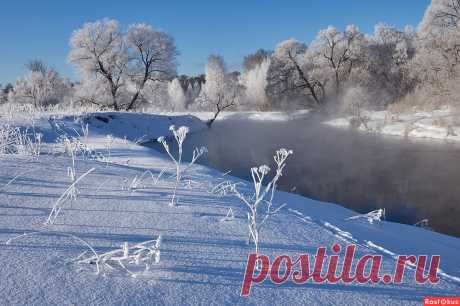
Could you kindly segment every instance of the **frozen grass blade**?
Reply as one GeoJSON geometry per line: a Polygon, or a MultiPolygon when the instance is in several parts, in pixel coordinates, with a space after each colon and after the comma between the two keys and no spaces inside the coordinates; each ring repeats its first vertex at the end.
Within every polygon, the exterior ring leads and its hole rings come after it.
{"type": "Polygon", "coordinates": [[[46,224],[54,224],[55,221],[66,202],[70,199],[71,200],[76,200],[76,198],[73,198],[73,194],[76,184],[82,180],[85,177],[95,170],[95,168],[92,168],[86,172],[73,182],[64,192],[56,202],[52,209],[52,210],[45,223],[46,224]]]}

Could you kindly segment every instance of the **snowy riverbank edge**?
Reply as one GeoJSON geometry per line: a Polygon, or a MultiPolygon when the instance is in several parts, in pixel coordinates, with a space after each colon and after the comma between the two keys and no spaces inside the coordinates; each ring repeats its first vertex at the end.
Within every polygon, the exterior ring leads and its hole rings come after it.
{"type": "MultiPolygon", "coordinates": [[[[441,140],[449,142],[456,142],[460,141],[460,115],[446,109],[429,112],[419,112],[412,114],[395,115],[386,111],[364,112],[362,114],[365,124],[360,124],[357,130],[378,135],[393,136],[412,139],[441,140]]],[[[324,121],[326,125],[338,128],[351,128],[352,117],[341,117],[324,121]]]]}

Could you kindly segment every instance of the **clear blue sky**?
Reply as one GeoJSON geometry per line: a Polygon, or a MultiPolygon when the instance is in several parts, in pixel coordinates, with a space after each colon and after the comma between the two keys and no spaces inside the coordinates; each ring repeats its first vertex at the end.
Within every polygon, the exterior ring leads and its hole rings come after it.
{"type": "Polygon", "coordinates": [[[82,0],[75,1],[55,0],[7,0],[0,3],[0,83],[12,82],[20,75],[24,73],[24,64],[28,59],[38,58],[43,60],[62,74],[73,79],[77,78],[75,71],[66,59],[69,51],[68,42],[72,31],[88,21],[93,21],[104,17],[115,18],[125,25],[135,22],[145,22],[172,34],[181,53],[179,60],[179,73],[194,74],[201,73],[208,55],[215,52],[223,55],[230,69],[239,69],[243,56],[260,48],[273,49],[278,42],[292,37],[305,42],[311,41],[318,30],[332,24],[341,28],[349,24],[355,24],[364,32],[371,33],[376,22],[384,22],[402,28],[405,24],[418,25],[430,0],[328,0],[279,1],[269,0],[213,0],[177,1],[139,0],[134,1],[82,0]]]}

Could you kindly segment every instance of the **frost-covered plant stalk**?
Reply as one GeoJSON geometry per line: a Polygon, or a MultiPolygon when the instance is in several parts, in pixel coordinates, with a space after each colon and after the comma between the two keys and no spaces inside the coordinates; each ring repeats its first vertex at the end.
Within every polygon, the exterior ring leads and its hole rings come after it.
{"type": "Polygon", "coordinates": [[[75,201],[78,192],[76,188],[76,184],[82,180],[85,177],[95,170],[95,168],[92,168],[86,172],[78,178],[73,181],[72,183],[64,192],[56,202],[53,207],[45,223],[45,225],[53,225],[60,212],[66,203],[69,202],[75,201]]]}
{"type": "Polygon", "coordinates": [[[72,164],[67,169],[67,175],[69,178],[71,182],[72,186],[69,191],[69,195],[72,200],[75,200],[77,196],[77,190],[75,186],[73,184],[76,180],[76,165],[75,160],[77,152],[79,148],[78,143],[74,141],[70,138],[66,136],[60,136],[58,140],[64,147],[66,154],[68,154],[71,159],[72,164]]]}
{"type": "Polygon", "coordinates": [[[349,220],[364,219],[368,221],[371,224],[375,223],[373,222],[378,222],[385,218],[385,208],[381,209],[380,209],[372,211],[368,213],[350,217],[346,219],[349,220]]]}
{"type": "Polygon", "coordinates": [[[272,216],[279,212],[286,204],[282,204],[276,208],[273,207],[273,200],[279,178],[281,177],[284,169],[286,160],[289,155],[293,154],[293,151],[282,148],[276,151],[274,158],[276,166],[276,173],[272,179],[264,186],[264,181],[271,169],[266,165],[251,168],[251,172],[254,190],[252,197],[247,197],[237,190],[236,184],[231,185],[231,191],[235,195],[247,206],[248,210],[247,214],[248,220],[248,228],[249,232],[248,237],[248,244],[254,243],[255,249],[255,253],[259,255],[259,250],[260,232],[262,227],[271,215],[272,216]],[[265,205],[265,209],[261,208],[265,205]]]}
{"type": "Polygon", "coordinates": [[[106,136],[106,148],[108,156],[107,157],[106,164],[107,166],[110,161],[111,155],[111,148],[114,141],[114,139],[113,135],[110,134],[106,136]]]}
{"type": "Polygon", "coordinates": [[[186,167],[186,168],[182,170],[182,174],[186,172],[187,170],[191,168],[200,157],[208,152],[207,148],[203,146],[199,148],[194,148],[191,161],[190,162],[186,167]]]}
{"type": "Polygon", "coordinates": [[[88,139],[89,133],[89,124],[87,123],[85,124],[81,123],[81,127],[83,136],[84,137],[84,141],[86,144],[88,139]]]}
{"type": "MultiPolygon", "coordinates": [[[[170,148],[167,142],[166,143],[166,138],[162,136],[157,139],[158,142],[162,144],[166,152],[171,159],[174,163],[176,168],[176,181],[170,205],[174,207],[177,203],[176,193],[178,185],[180,184],[182,173],[181,169],[183,150],[183,143],[189,131],[189,127],[183,126],[176,128],[175,125],[170,125],[169,129],[173,134],[175,140],[176,140],[178,148],[178,152],[177,159],[172,155],[170,148]]],[[[198,158],[207,152],[207,150],[204,146],[200,148],[194,148],[192,160],[189,164],[186,169],[190,168],[194,164],[198,158]]]]}
{"type": "Polygon", "coordinates": [[[129,180],[126,180],[126,185],[123,186],[123,189],[125,189],[131,192],[133,192],[138,189],[146,187],[144,185],[144,183],[145,179],[150,177],[151,178],[154,185],[156,184],[157,180],[151,171],[148,170],[143,172],[140,176],[136,175],[129,183],[129,180]]]}
{"type": "MultiPolygon", "coordinates": [[[[57,140],[57,144],[63,147],[65,153],[74,160],[77,155],[81,156],[85,159],[88,158],[92,158],[94,159],[103,157],[102,154],[93,151],[90,147],[85,144],[87,143],[82,143],[78,137],[69,136],[69,135],[65,133],[60,135],[57,140]]],[[[58,124],[52,123],[56,126],[58,124]]]]}
{"type": "Polygon", "coordinates": [[[160,249],[162,238],[160,235],[157,239],[147,241],[131,246],[126,242],[118,249],[101,254],[96,254],[88,256],[86,255],[87,251],[81,254],[76,260],[77,263],[84,264],[95,264],[97,268],[97,273],[99,273],[99,268],[106,268],[113,270],[118,267],[126,272],[133,277],[135,277],[139,274],[134,272],[129,268],[135,268],[143,267],[145,272],[150,270],[152,266],[160,263],[160,249]]]}

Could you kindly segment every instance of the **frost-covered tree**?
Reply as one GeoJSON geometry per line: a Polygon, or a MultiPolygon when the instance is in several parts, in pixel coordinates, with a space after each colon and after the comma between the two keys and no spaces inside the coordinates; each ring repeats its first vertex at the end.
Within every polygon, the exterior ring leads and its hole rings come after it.
{"type": "Polygon", "coordinates": [[[245,56],[243,60],[243,72],[244,72],[255,69],[256,67],[261,65],[264,61],[266,61],[270,59],[273,53],[274,52],[262,49],[258,49],[255,53],[245,56]]]}
{"type": "Polygon", "coordinates": [[[142,100],[146,102],[141,106],[155,110],[171,110],[171,104],[169,103],[168,84],[169,83],[156,81],[154,82],[148,82],[145,87],[143,91],[143,98],[142,100]]]}
{"type": "Polygon", "coordinates": [[[287,96],[290,100],[303,100],[303,105],[314,107],[321,107],[325,102],[325,98],[324,81],[316,77],[315,72],[315,57],[308,53],[306,45],[294,39],[289,39],[278,44],[275,50],[267,75],[267,93],[272,100],[280,100],[287,96]]]}
{"type": "Polygon", "coordinates": [[[460,62],[460,30],[459,26],[460,10],[460,2],[457,0],[433,0],[431,4],[427,9],[423,19],[417,29],[418,38],[416,65],[413,67],[418,69],[417,73],[426,81],[432,82],[444,82],[442,80],[455,78],[459,75],[458,66],[460,62]]]}
{"type": "Polygon", "coordinates": [[[154,29],[150,26],[145,24],[134,24],[129,27],[126,39],[130,57],[129,73],[130,79],[136,87],[135,91],[127,107],[128,110],[133,109],[136,105],[138,99],[147,82],[158,81],[170,81],[176,74],[177,65],[176,60],[177,52],[173,38],[166,33],[154,29]]]}
{"type": "Polygon", "coordinates": [[[205,69],[205,75],[206,81],[203,87],[204,92],[210,100],[210,101],[217,100],[219,96],[225,88],[226,70],[226,66],[224,60],[221,56],[217,55],[210,55],[207,63],[205,69]]]}
{"type": "Polygon", "coordinates": [[[200,103],[203,102],[198,99],[195,104],[195,100],[200,96],[202,86],[205,82],[205,76],[206,75],[202,74],[197,76],[193,76],[181,75],[177,77],[183,89],[186,100],[186,108],[195,109],[202,109],[200,103]]]}
{"type": "Polygon", "coordinates": [[[250,109],[262,110],[267,108],[268,100],[266,93],[267,80],[267,76],[268,70],[270,66],[270,58],[268,57],[261,62],[256,64],[250,65],[251,69],[245,69],[240,77],[240,83],[245,87],[244,96],[244,100],[250,109]]]}
{"type": "Polygon", "coordinates": [[[4,86],[3,91],[3,93],[7,95],[9,94],[9,92],[13,91],[14,87],[13,85],[14,84],[8,83],[4,86]]]}
{"type": "Polygon", "coordinates": [[[10,83],[8,83],[3,87],[0,86],[0,103],[4,103],[8,102],[8,97],[9,93],[13,91],[13,85],[10,83]]]}
{"type": "Polygon", "coordinates": [[[350,123],[356,127],[363,125],[367,128],[367,123],[363,115],[363,110],[369,107],[372,101],[372,98],[365,88],[357,86],[358,87],[350,87],[346,89],[341,99],[342,103],[342,108],[343,112],[347,114],[352,116],[350,123]]]}
{"type": "Polygon", "coordinates": [[[242,88],[235,76],[231,74],[227,74],[225,62],[221,56],[217,55],[210,55],[205,69],[206,75],[206,81],[203,86],[199,99],[202,108],[212,110],[214,111],[214,116],[207,122],[209,128],[217,118],[220,113],[225,110],[236,106],[240,98],[242,88]]]}
{"type": "Polygon", "coordinates": [[[364,58],[353,77],[353,81],[352,86],[359,86],[367,88],[367,91],[374,96],[374,106],[383,107],[398,100],[412,89],[414,85],[413,79],[410,77],[408,64],[415,54],[415,34],[411,27],[407,27],[403,30],[381,23],[375,26],[375,30],[373,35],[367,37],[366,47],[364,53],[364,58]]]}
{"type": "Polygon", "coordinates": [[[124,84],[128,58],[127,50],[122,31],[117,20],[104,19],[99,21],[86,23],[83,27],[73,32],[70,42],[71,50],[69,56],[69,61],[76,65],[82,74],[84,79],[94,79],[98,77],[102,79],[110,93],[111,99],[109,106],[117,110],[121,110],[122,106],[119,100],[119,90],[124,84]]]}
{"type": "Polygon", "coordinates": [[[419,26],[420,31],[429,31],[433,30],[433,26],[440,28],[456,28],[460,20],[460,0],[433,0],[429,6],[426,11],[423,19],[419,26]]]}
{"type": "Polygon", "coordinates": [[[316,69],[316,78],[324,80],[324,85],[331,84],[332,88],[332,92],[335,97],[339,95],[344,83],[347,82],[354,68],[359,65],[359,61],[363,59],[362,50],[364,36],[355,25],[350,25],[343,32],[332,26],[320,31],[315,39],[307,51],[307,57],[311,57],[318,67],[316,69]]]}
{"type": "Polygon", "coordinates": [[[7,95],[5,94],[3,86],[0,83],[0,104],[6,103],[7,101],[7,95]]]}
{"type": "Polygon", "coordinates": [[[266,93],[271,101],[298,101],[300,105],[329,111],[337,111],[342,109],[340,104],[349,88],[359,87],[364,89],[372,97],[376,107],[382,107],[397,100],[414,88],[414,81],[409,72],[409,63],[415,54],[415,32],[409,27],[402,31],[384,24],[378,24],[373,35],[363,35],[356,26],[350,25],[343,32],[332,26],[318,32],[317,36],[310,45],[291,39],[281,42],[275,49],[267,75],[266,93]]]}
{"type": "Polygon", "coordinates": [[[107,106],[117,110],[125,109],[129,110],[136,107],[148,82],[168,81],[175,75],[176,67],[175,59],[177,52],[172,38],[167,34],[144,24],[137,24],[130,26],[126,32],[123,31],[116,20],[105,19],[95,22],[87,23],[73,33],[70,41],[71,49],[69,60],[76,65],[85,80],[97,80],[104,83],[106,90],[110,93],[111,101],[107,106]],[[131,98],[126,98],[127,93],[130,93],[131,98]]]}
{"type": "Polygon", "coordinates": [[[186,98],[180,82],[176,77],[175,79],[168,83],[168,92],[169,100],[174,111],[181,111],[185,110],[186,106],[186,98]]]}
{"type": "Polygon", "coordinates": [[[456,0],[433,0],[427,9],[424,16],[415,33],[415,56],[409,60],[407,67],[409,75],[415,84],[415,89],[402,101],[413,108],[433,109],[443,104],[458,104],[458,92],[457,85],[460,74],[459,68],[460,58],[460,33],[459,28],[460,6],[460,2],[456,0]]]}
{"type": "Polygon", "coordinates": [[[31,104],[37,107],[47,106],[57,104],[63,102],[66,97],[70,95],[72,87],[70,81],[61,77],[55,70],[48,67],[43,63],[39,61],[33,61],[37,66],[30,65],[26,66],[31,70],[26,75],[19,78],[14,85],[14,89],[9,92],[8,96],[8,100],[13,103],[18,103],[31,104]]]}
{"type": "Polygon", "coordinates": [[[193,87],[191,83],[189,83],[185,92],[186,107],[187,107],[191,104],[192,104],[195,99],[198,95],[195,95],[195,92],[193,87]]]}
{"type": "Polygon", "coordinates": [[[32,59],[34,60],[30,60],[25,66],[29,71],[34,72],[39,72],[43,74],[47,74],[46,73],[49,69],[47,65],[42,61],[38,59],[32,59]]]}
{"type": "MultiPolygon", "coordinates": [[[[84,79],[79,83],[75,87],[74,102],[84,105],[86,104],[95,105],[102,108],[110,106],[112,102],[112,98],[111,93],[104,78],[99,76],[89,79],[84,79]]],[[[120,89],[117,96],[121,96],[121,91],[120,89]]]]}

